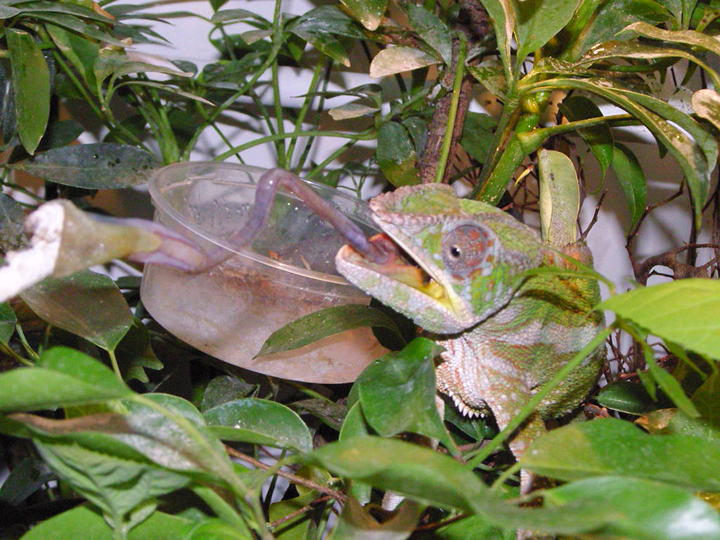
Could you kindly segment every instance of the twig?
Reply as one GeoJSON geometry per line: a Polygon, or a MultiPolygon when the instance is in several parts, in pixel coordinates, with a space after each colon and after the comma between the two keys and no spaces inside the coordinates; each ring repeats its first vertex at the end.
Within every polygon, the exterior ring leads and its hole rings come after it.
{"type": "Polygon", "coordinates": [[[311,510],[316,506],[329,500],[333,500],[335,498],[327,494],[320,497],[314,500],[307,505],[279,519],[269,523],[269,528],[274,529],[298,516],[303,514],[311,510]]]}

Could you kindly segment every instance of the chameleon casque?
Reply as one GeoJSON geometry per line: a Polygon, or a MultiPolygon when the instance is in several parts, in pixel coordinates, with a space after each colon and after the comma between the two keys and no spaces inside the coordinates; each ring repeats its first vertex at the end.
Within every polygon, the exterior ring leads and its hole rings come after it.
{"type": "MultiPolygon", "coordinates": [[[[526,270],[545,265],[563,266],[565,260],[556,253],[557,249],[587,264],[591,264],[591,253],[581,242],[562,247],[545,244],[534,230],[502,211],[483,202],[458,198],[449,185],[427,184],[401,188],[370,200],[373,218],[384,233],[369,239],[388,255],[386,262],[373,262],[347,245],[336,255],[337,270],[352,283],[414,321],[446,348],[436,369],[438,391],[449,395],[462,413],[472,416],[492,411],[501,430],[517,414],[533,393],[594,337],[602,324],[602,315],[592,310],[600,295],[595,280],[547,274],[524,276],[526,270]]],[[[510,449],[519,459],[533,439],[546,431],[543,419],[562,416],[574,409],[596,383],[602,363],[602,356],[598,350],[554,390],[510,441],[510,449]]]]}

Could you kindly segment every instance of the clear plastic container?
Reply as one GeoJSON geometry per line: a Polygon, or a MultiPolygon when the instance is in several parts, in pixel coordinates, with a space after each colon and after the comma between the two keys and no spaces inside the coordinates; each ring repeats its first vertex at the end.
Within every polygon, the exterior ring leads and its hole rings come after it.
{"type": "MultiPolygon", "coordinates": [[[[347,331],[293,351],[254,358],[270,334],[295,319],[327,307],[351,303],[369,304],[369,297],[336,274],[334,256],[345,241],[338,234],[294,196],[279,191],[268,224],[250,248],[237,251],[224,240],[244,225],[254,201],[256,182],[265,169],[224,163],[197,162],[175,164],[159,170],[150,181],[150,191],[156,210],[155,219],[192,240],[208,251],[220,246],[234,254],[226,262],[204,273],[192,274],[157,265],[146,265],[140,293],[145,307],[159,323],[178,338],[219,359],[264,374],[307,382],[338,383],[352,382],[369,363],[387,351],[377,341],[368,327],[347,331]]],[[[375,232],[366,203],[327,186],[311,184],[319,194],[333,203],[369,233],[375,232]]]]}

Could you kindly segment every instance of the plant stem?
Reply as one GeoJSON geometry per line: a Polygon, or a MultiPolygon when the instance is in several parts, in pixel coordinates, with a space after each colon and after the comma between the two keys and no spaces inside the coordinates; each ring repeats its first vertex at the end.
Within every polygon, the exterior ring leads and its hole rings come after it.
{"type": "Polygon", "coordinates": [[[111,363],[113,370],[120,381],[123,382],[123,378],[117,360],[114,350],[108,349],[107,351],[110,358],[111,363]]]}
{"type": "MultiPolygon", "coordinates": [[[[314,100],[314,96],[313,95],[320,80],[324,65],[322,62],[318,62],[313,72],[313,76],[303,103],[295,123],[294,129],[294,133],[300,133],[302,130],[302,125],[307,114],[314,100]]],[[[286,164],[291,167],[293,163],[292,157],[298,138],[292,138],[287,149],[286,160],[286,164]]]]}
{"type": "MultiPolygon", "coordinates": [[[[282,105],[282,99],[279,84],[278,55],[276,55],[271,65],[271,75],[276,124],[277,134],[285,134],[284,123],[284,115],[282,105]]],[[[282,0],[276,0],[273,21],[273,42],[279,50],[282,41],[281,16],[281,10],[282,0]]],[[[281,168],[287,168],[286,140],[282,138],[276,141],[277,165],[281,168]]]]}
{"type": "Polygon", "coordinates": [[[251,537],[252,535],[245,522],[233,507],[214,490],[208,486],[200,485],[195,485],[190,489],[207,504],[217,516],[236,529],[239,534],[244,536],[251,537]]]}

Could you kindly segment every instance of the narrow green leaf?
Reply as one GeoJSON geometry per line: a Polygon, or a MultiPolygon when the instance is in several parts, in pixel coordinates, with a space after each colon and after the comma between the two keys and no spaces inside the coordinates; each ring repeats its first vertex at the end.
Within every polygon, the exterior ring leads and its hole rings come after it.
{"type": "Polygon", "coordinates": [[[596,399],[600,405],[611,409],[629,414],[640,415],[656,410],[658,407],[657,403],[650,397],[641,384],[626,381],[622,381],[609,384],[601,389],[596,399]]]}
{"type": "MultiPolygon", "coordinates": [[[[352,405],[348,411],[339,434],[339,441],[346,441],[356,437],[362,437],[370,435],[369,427],[364,417],[361,405],[357,402],[352,405]]],[[[349,487],[350,494],[361,504],[367,504],[371,499],[372,486],[366,483],[358,481],[354,481],[349,487]]]]}
{"type": "Polygon", "coordinates": [[[274,332],[270,335],[256,356],[268,355],[296,349],[330,336],[346,331],[363,327],[380,327],[389,329],[399,336],[399,331],[391,318],[379,310],[365,305],[353,304],[348,304],[324,309],[299,318],[274,332]]]}
{"type": "MultiPolygon", "coordinates": [[[[578,133],[588,146],[600,165],[603,178],[607,169],[610,165],[613,159],[613,138],[609,128],[605,123],[592,127],[578,130],[578,133]]],[[[562,113],[571,121],[582,120],[604,116],[598,106],[588,98],[583,96],[572,96],[563,100],[559,107],[562,113]]]]}
{"type": "Polygon", "coordinates": [[[599,305],[599,309],[608,309],[625,319],[631,320],[652,334],[668,339],[689,349],[716,359],[720,359],[720,281],[706,279],[686,279],[638,289],[610,298],[599,305]]]}
{"type": "Polygon", "coordinates": [[[64,278],[47,278],[38,284],[23,291],[21,296],[31,309],[48,323],[80,336],[108,351],[113,350],[133,324],[132,315],[125,299],[113,280],[107,276],[85,270],[64,278]]]}
{"type": "Polygon", "coordinates": [[[264,19],[253,12],[243,9],[228,9],[215,12],[211,18],[211,22],[216,24],[219,23],[223,23],[240,21],[248,19],[253,19],[264,22],[264,19]]]}
{"type": "Polygon", "coordinates": [[[91,189],[114,189],[130,187],[146,182],[151,172],[159,163],[154,156],[136,147],[112,143],[93,143],[52,149],[37,155],[33,159],[13,164],[11,168],[24,171],[48,181],[70,186],[91,189]]]}
{"type": "Polygon", "coordinates": [[[146,326],[139,319],[133,319],[132,325],[122,339],[117,345],[115,352],[121,372],[125,381],[136,379],[141,382],[146,383],[149,381],[145,369],[159,370],[163,368],[163,364],[154,353],[151,344],[151,336],[146,326]]]}
{"type": "Polygon", "coordinates": [[[720,55],[720,43],[712,36],[692,30],[666,30],[644,22],[635,22],[624,29],[621,35],[628,35],[632,36],[637,35],[661,41],[665,43],[676,43],[704,49],[717,55],[720,55]]]}
{"type": "Polygon", "coordinates": [[[338,38],[340,36],[358,39],[364,38],[363,32],[351,18],[336,6],[326,5],[310,10],[301,16],[289,27],[289,31],[306,41],[325,54],[349,67],[350,62],[347,52],[338,38]]]}
{"type": "Polygon", "coordinates": [[[402,73],[439,63],[438,59],[423,50],[406,46],[395,46],[381,50],[373,59],[370,65],[370,76],[376,78],[402,73]]]}
{"type": "Polygon", "coordinates": [[[422,7],[411,4],[407,8],[409,21],[410,25],[424,42],[434,50],[446,65],[450,66],[452,63],[452,41],[450,33],[444,22],[433,13],[422,7]]]}
{"type": "Polygon", "coordinates": [[[664,482],[697,490],[717,491],[720,487],[720,475],[707,473],[720,468],[720,446],[717,442],[694,436],[676,435],[653,436],[645,433],[631,423],[614,419],[601,419],[590,422],[573,424],[551,431],[534,441],[521,460],[522,466],[544,476],[569,481],[592,477],[614,475],[664,482]]]}
{"type": "Polygon", "coordinates": [[[284,405],[276,402],[254,398],[245,398],[221,404],[206,411],[204,415],[213,433],[224,440],[239,441],[296,449],[302,452],[309,452],[312,448],[312,438],[308,428],[296,413],[284,405]]]}
{"type": "Polygon", "coordinates": [[[97,360],[77,351],[57,346],[42,353],[37,367],[15,369],[0,375],[0,411],[4,412],[37,410],[78,405],[86,405],[129,396],[133,393],[118,380],[112,371],[97,360]]]}
{"type": "Polygon", "coordinates": [[[570,21],[580,0],[545,0],[530,2],[515,2],[518,48],[516,60],[519,66],[530,53],[542,47],[570,21]]]}
{"type": "Polygon", "coordinates": [[[0,303],[0,341],[7,344],[10,338],[13,334],[15,330],[15,326],[17,322],[17,319],[13,310],[7,302],[0,303]]]}
{"type": "Polygon", "coordinates": [[[401,124],[394,122],[386,122],[378,131],[376,154],[377,161],[385,177],[395,186],[412,185],[419,183],[418,172],[416,167],[417,155],[414,146],[407,131],[401,124]]]}
{"type": "Polygon", "coordinates": [[[373,31],[377,29],[387,8],[388,0],[340,0],[355,18],[368,30],[373,31]]]}
{"type": "Polygon", "coordinates": [[[618,180],[625,197],[631,220],[631,226],[635,225],[645,211],[647,195],[647,188],[645,176],[641,165],[634,153],[628,147],[616,142],[613,146],[613,153],[611,166],[618,180]]]}
{"type": "Polygon", "coordinates": [[[508,84],[512,75],[511,56],[511,45],[513,41],[516,28],[516,19],[515,10],[513,4],[510,0],[481,0],[483,5],[487,11],[493,25],[498,48],[507,79],[508,84]]]}
{"type": "Polygon", "coordinates": [[[29,33],[13,28],[6,28],[5,32],[12,70],[12,79],[15,96],[15,109],[17,120],[17,127],[20,139],[27,152],[32,155],[38,146],[47,126],[50,110],[50,76],[48,66],[41,50],[29,33]]]}
{"type": "Polygon", "coordinates": [[[577,241],[577,222],[580,205],[580,188],[574,164],[569,157],[558,151],[539,149],[538,154],[539,184],[539,199],[542,240],[555,247],[561,248],[577,241]]]}
{"type": "Polygon", "coordinates": [[[595,533],[601,537],[625,538],[640,540],[711,540],[720,537],[720,514],[711,506],[684,489],[658,482],[618,476],[607,476],[578,481],[544,492],[543,497],[546,502],[559,507],[576,504],[595,505],[614,511],[615,518],[595,533]]]}
{"type": "Polygon", "coordinates": [[[720,375],[716,372],[708,377],[705,381],[692,395],[692,400],[703,419],[707,420],[714,425],[720,427],[720,375]]]}

